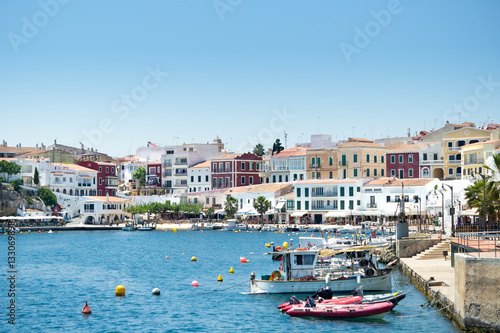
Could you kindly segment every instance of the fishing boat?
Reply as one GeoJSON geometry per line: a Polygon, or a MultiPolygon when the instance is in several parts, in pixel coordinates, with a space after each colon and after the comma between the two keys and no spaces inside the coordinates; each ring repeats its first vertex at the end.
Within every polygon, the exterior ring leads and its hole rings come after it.
{"type": "Polygon", "coordinates": [[[136,223],[135,225],[135,220],[131,219],[126,219],[125,222],[126,223],[124,227],[122,227],[122,230],[125,231],[133,231],[137,230],[136,223]]]}
{"type": "Polygon", "coordinates": [[[352,318],[375,319],[382,319],[393,309],[393,304],[389,302],[381,302],[383,303],[367,304],[355,304],[341,305],[328,303],[326,304],[321,303],[316,305],[299,307],[295,306],[286,312],[288,315],[296,317],[313,317],[328,318],[347,319],[352,318]]]}
{"type": "MultiPolygon", "coordinates": [[[[268,253],[274,261],[280,261],[280,267],[269,275],[261,275],[261,279],[257,279],[253,271],[250,278],[250,294],[273,293],[312,293],[321,288],[327,286],[334,292],[348,294],[361,286],[365,292],[392,292],[391,268],[378,269],[371,260],[359,260],[358,269],[354,269],[354,264],[348,269],[338,270],[338,267],[331,266],[317,258],[326,258],[342,252],[329,250],[316,250],[304,248],[282,250],[278,249],[268,253]]],[[[356,250],[363,250],[363,247],[356,250]]]]}
{"type": "Polygon", "coordinates": [[[156,229],[156,223],[151,223],[153,224],[149,225],[146,223],[145,222],[142,226],[138,226],[137,229],[139,231],[151,231],[156,229]]]}

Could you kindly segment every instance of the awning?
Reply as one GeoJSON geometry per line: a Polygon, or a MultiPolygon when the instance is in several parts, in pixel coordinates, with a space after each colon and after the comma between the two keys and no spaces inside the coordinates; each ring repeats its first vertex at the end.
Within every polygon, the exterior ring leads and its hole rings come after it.
{"type": "Polygon", "coordinates": [[[344,217],[346,216],[346,212],[344,211],[328,211],[325,215],[325,217],[344,217]]]}
{"type": "Polygon", "coordinates": [[[294,212],[289,216],[294,217],[301,217],[307,213],[307,211],[297,211],[295,212],[294,212]]]}
{"type": "Polygon", "coordinates": [[[354,210],[353,215],[372,216],[379,216],[383,214],[380,211],[376,210],[368,210],[366,211],[355,211],[354,210]]]}
{"type": "Polygon", "coordinates": [[[217,209],[219,210],[215,210],[214,213],[215,214],[225,214],[225,213],[224,209],[217,209]]]}
{"type": "Polygon", "coordinates": [[[284,207],[285,203],[284,201],[280,201],[282,202],[278,202],[275,208],[276,209],[280,210],[284,207]]]}
{"type": "Polygon", "coordinates": [[[475,209],[471,209],[469,210],[464,210],[462,211],[457,215],[462,216],[476,216],[480,215],[478,213],[475,209]]]}

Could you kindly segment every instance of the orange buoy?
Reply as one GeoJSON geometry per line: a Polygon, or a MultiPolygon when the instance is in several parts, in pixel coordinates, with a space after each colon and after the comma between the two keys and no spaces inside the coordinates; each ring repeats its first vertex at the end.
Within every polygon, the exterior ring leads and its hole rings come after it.
{"type": "Polygon", "coordinates": [[[246,263],[247,261],[248,260],[244,257],[240,257],[240,262],[242,263],[246,263]]]}
{"type": "Polygon", "coordinates": [[[92,312],[86,301],[85,304],[85,305],[82,310],[81,312],[82,314],[86,314],[87,315],[92,313],[92,312]]]}

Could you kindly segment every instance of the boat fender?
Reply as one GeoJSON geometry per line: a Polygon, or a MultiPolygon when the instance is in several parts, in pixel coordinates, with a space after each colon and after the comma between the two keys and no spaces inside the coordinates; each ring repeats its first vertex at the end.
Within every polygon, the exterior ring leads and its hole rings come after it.
{"type": "Polygon", "coordinates": [[[329,285],[331,281],[331,277],[330,274],[327,274],[325,278],[325,281],[327,285],[329,285]]]}
{"type": "Polygon", "coordinates": [[[368,264],[368,260],[364,259],[360,261],[359,264],[360,267],[367,267],[369,263],[368,264]]]}
{"type": "Polygon", "coordinates": [[[281,273],[280,272],[276,270],[277,271],[273,271],[269,279],[270,281],[279,280],[280,280],[281,276],[281,273]]]}
{"type": "Polygon", "coordinates": [[[366,268],[365,271],[365,275],[368,276],[372,276],[376,273],[375,272],[373,268],[366,268]]]}

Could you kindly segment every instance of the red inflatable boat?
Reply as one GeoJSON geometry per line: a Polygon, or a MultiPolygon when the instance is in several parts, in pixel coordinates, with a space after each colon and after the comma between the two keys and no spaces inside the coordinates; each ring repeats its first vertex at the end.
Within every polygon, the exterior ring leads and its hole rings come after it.
{"type": "Polygon", "coordinates": [[[326,304],[320,303],[313,307],[299,306],[294,306],[286,312],[288,315],[296,317],[311,317],[334,318],[342,319],[349,318],[383,319],[387,314],[393,308],[393,304],[390,302],[382,302],[384,303],[368,304],[355,304],[343,305],[327,303],[326,304]]]}

